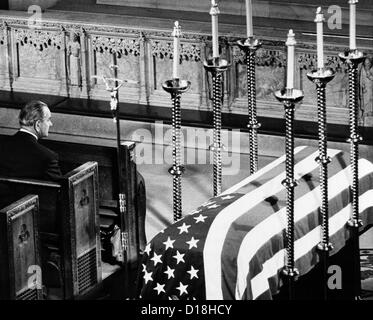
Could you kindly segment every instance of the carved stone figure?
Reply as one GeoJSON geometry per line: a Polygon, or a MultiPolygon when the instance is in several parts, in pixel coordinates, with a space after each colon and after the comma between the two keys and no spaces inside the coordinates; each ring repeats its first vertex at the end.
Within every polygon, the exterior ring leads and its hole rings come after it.
{"type": "Polygon", "coordinates": [[[71,86],[81,86],[81,72],[80,61],[81,49],[79,36],[76,32],[71,32],[70,36],[70,40],[68,43],[68,72],[71,86]]]}
{"type": "Polygon", "coordinates": [[[360,85],[359,91],[360,109],[364,116],[373,116],[373,56],[367,56],[362,65],[360,69],[359,82],[359,87],[360,85]]]}

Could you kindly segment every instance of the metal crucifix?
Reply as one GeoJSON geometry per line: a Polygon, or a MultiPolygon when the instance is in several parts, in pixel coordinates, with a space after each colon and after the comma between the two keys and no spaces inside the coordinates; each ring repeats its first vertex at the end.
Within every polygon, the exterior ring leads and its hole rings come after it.
{"type": "Polygon", "coordinates": [[[125,83],[132,83],[136,84],[139,82],[125,79],[119,79],[117,75],[117,70],[118,66],[114,65],[110,65],[110,69],[114,71],[114,77],[98,76],[92,76],[92,78],[103,81],[108,92],[110,92],[110,106],[114,123],[116,124],[117,155],[117,181],[118,193],[117,202],[119,214],[120,234],[120,249],[117,253],[116,259],[124,266],[126,275],[128,280],[129,270],[129,266],[127,266],[127,253],[129,245],[128,244],[128,232],[129,226],[126,222],[127,200],[125,190],[125,186],[121,178],[124,169],[122,160],[120,156],[121,137],[120,128],[119,98],[118,92],[120,87],[125,83]]]}

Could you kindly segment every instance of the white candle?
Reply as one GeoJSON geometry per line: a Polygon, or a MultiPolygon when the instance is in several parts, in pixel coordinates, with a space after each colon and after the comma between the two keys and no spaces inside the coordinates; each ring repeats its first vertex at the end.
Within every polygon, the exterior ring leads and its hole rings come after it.
{"type": "Polygon", "coordinates": [[[286,40],[286,45],[288,48],[287,69],[287,84],[286,88],[289,89],[293,89],[294,87],[294,57],[296,41],[295,40],[295,34],[294,34],[292,29],[290,29],[288,35],[287,42],[286,40]]]}
{"type": "Polygon", "coordinates": [[[253,37],[253,30],[252,13],[252,1],[250,0],[246,0],[246,20],[247,32],[247,36],[248,38],[253,37]]]}
{"type": "Polygon", "coordinates": [[[317,65],[318,69],[323,69],[324,67],[324,55],[323,34],[323,22],[325,21],[324,16],[321,10],[321,7],[318,7],[316,13],[316,17],[314,21],[316,22],[317,30],[317,65]]]}
{"type": "Polygon", "coordinates": [[[173,30],[172,35],[174,38],[174,40],[173,45],[174,43],[173,52],[173,77],[174,79],[178,79],[179,77],[178,69],[179,65],[179,48],[181,32],[181,29],[178,21],[175,21],[173,30]]]}
{"type": "Polygon", "coordinates": [[[211,5],[210,13],[212,21],[212,36],[213,54],[213,58],[215,58],[219,57],[219,53],[218,36],[218,14],[220,13],[219,10],[216,0],[212,0],[211,3],[212,7],[211,5]]]}
{"type": "Polygon", "coordinates": [[[355,50],[357,49],[356,44],[356,3],[358,3],[358,0],[349,0],[350,8],[350,29],[349,27],[350,33],[350,50],[355,50]]]}

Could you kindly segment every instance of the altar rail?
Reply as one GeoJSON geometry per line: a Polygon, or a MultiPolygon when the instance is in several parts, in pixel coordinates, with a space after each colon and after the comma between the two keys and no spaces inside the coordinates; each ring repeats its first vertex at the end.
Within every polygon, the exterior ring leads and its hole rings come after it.
{"type": "MultiPolygon", "coordinates": [[[[110,64],[118,65],[118,77],[136,81],[138,84],[126,83],[119,91],[119,101],[150,106],[170,107],[169,97],[160,84],[172,77],[173,41],[171,34],[173,20],[151,18],[142,19],[132,16],[107,16],[97,21],[97,14],[65,12],[44,12],[41,20],[34,20],[25,13],[12,11],[0,11],[0,90],[49,94],[73,98],[108,100],[108,94],[103,84],[91,79],[93,75],[111,75],[110,64]]],[[[192,82],[191,89],[183,97],[183,109],[211,111],[211,80],[203,67],[203,61],[211,54],[211,25],[207,22],[185,21],[181,23],[183,31],[180,54],[180,76],[192,82]]],[[[275,35],[268,26],[259,29],[257,37],[263,40],[263,47],[258,53],[256,61],[258,116],[283,119],[283,110],[272,94],[283,86],[286,61],[285,47],[286,29],[291,28],[293,22],[283,20],[275,35]]],[[[225,23],[219,28],[221,54],[232,64],[224,79],[224,101],[223,112],[233,114],[247,114],[245,54],[237,47],[237,40],[244,37],[245,30],[244,26],[225,23]]],[[[304,102],[296,111],[296,120],[317,121],[316,92],[314,86],[309,83],[306,76],[307,71],[316,67],[316,50],[313,18],[315,13],[310,12],[310,21],[304,22],[304,29],[300,31],[298,22],[294,22],[298,44],[296,50],[296,86],[305,92],[304,102]]],[[[348,124],[347,98],[348,94],[348,76],[346,67],[336,56],[348,46],[348,37],[326,37],[325,53],[327,64],[337,70],[337,76],[327,87],[328,121],[334,124],[348,124]]],[[[373,125],[373,100],[371,91],[362,88],[360,98],[360,124],[369,127],[373,125]]],[[[369,56],[360,71],[360,82],[366,86],[373,88],[371,63],[373,58],[369,56]]],[[[358,39],[358,46],[362,51],[373,53],[371,36],[358,39]]]]}

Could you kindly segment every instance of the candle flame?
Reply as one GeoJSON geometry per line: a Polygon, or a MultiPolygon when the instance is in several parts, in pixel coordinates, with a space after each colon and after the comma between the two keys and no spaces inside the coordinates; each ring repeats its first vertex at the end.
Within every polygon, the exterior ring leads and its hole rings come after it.
{"type": "Polygon", "coordinates": [[[325,21],[324,16],[322,10],[322,8],[320,7],[318,7],[316,12],[316,16],[314,22],[318,23],[321,22],[325,21]]]}
{"type": "Polygon", "coordinates": [[[219,8],[216,0],[212,0],[211,2],[210,15],[216,15],[220,14],[219,8]]]}
{"type": "Polygon", "coordinates": [[[295,37],[295,33],[294,35],[293,29],[290,29],[288,35],[288,37],[286,43],[287,46],[295,46],[297,42],[296,43],[295,37]]]}
{"type": "Polygon", "coordinates": [[[181,29],[180,25],[178,21],[175,21],[174,24],[174,28],[172,34],[173,37],[180,37],[181,35],[181,29]]]}

